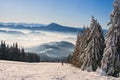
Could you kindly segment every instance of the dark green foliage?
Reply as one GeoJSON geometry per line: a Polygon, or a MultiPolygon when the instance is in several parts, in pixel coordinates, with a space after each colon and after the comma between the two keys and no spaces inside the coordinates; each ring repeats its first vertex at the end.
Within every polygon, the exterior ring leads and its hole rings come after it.
{"type": "Polygon", "coordinates": [[[1,41],[0,50],[0,59],[3,60],[9,60],[16,61],[29,62],[39,62],[40,60],[40,56],[36,55],[38,54],[32,53],[26,53],[23,48],[21,49],[18,48],[18,44],[17,43],[12,45],[13,46],[8,47],[10,46],[6,45],[4,41],[1,41]]]}
{"type": "Polygon", "coordinates": [[[70,54],[67,59],[66,62],[67,63],[71,63],[72,59],[71,61],[72,57],[72,55],[70,54]]]}
{"type": "Polygon", "coordinates": [[[76,43],[75,50],[74,48],[73,56],[71,58],[71,63],[75,65],[76,66],[80,65],[78,64],[79,60],[78,56],[79,57],[80,50],[79,47],[80,49],[81,37],[82,35],[79,31],[78,33],[76,43]]]}

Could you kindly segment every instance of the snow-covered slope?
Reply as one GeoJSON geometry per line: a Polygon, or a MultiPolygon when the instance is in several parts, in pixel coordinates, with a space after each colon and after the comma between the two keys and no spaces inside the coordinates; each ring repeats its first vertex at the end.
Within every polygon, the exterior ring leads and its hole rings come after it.
{"type": "Polygon", "coordinates": [[[100,76],[95,72],[90,72],[82,71],[79,69],[74,67],[69,64],[60,65],[62,64],[60,63],[24,63],[20,62],[4,61],[0,61],[0,80],[120,80],[120,78],[116,78],[110,77],[100,76]]]}

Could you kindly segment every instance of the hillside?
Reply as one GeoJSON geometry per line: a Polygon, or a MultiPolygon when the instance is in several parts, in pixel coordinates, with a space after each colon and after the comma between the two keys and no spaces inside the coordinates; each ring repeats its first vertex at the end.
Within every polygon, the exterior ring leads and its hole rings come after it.
{"type": "Polygon", "coordinates": [[[62,41],[58,42],[52,42],[44,44],[38,46],[34,46],[26,49],[26,51],[30,52],[34,52],[39,54],[40,56],[40,61],[55,61],[53,62],[58,61],[65,61],[70,54],[72,54],[74,47],[75,46],[71,43],[66,41],[62,41]]]}
{"type": "Polygon", "coordinates": [[[93,72],[88,72],[84,71],[84,72],[79,69],[74,67],[69,64],[60,65],[62,64],[60,63],[25,63],[19,62],[5,61],[1,61],[0,59],[0,80],[120,80],[120,78],[107,77],[103,76],[99,76],[97,73],[93,72]]]}

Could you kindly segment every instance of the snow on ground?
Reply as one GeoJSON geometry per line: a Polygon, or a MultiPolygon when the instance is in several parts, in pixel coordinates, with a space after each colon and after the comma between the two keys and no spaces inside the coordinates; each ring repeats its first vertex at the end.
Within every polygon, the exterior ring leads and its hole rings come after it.
{"type": "Polygon", "coordinates": [[[20,62],[4,61],[0,60],[0,80],[120,80],[120,78],[116,78],[103,76],[99,76],[96,72],[92,72],[82,71],[80,69],[76,68],[69,64],[60,65],[62,64],[60,63],[26,63],[20,62]]]}

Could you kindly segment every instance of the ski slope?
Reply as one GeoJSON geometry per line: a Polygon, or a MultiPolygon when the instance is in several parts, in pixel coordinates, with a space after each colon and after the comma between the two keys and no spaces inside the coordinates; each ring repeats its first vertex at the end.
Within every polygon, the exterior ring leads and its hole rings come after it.
{"type": "Polygon", "coordinates": [[[64,62],[63,66],[61,63],[28,63],[18,62],[8,61],[4,61],[0,60],[0,80],[120,80],[120,78],[115,78],[111,77],[101,76],[95,72],[92,72],[82,71],[79,69],[69,64],[65,64],[64,62]]]}

